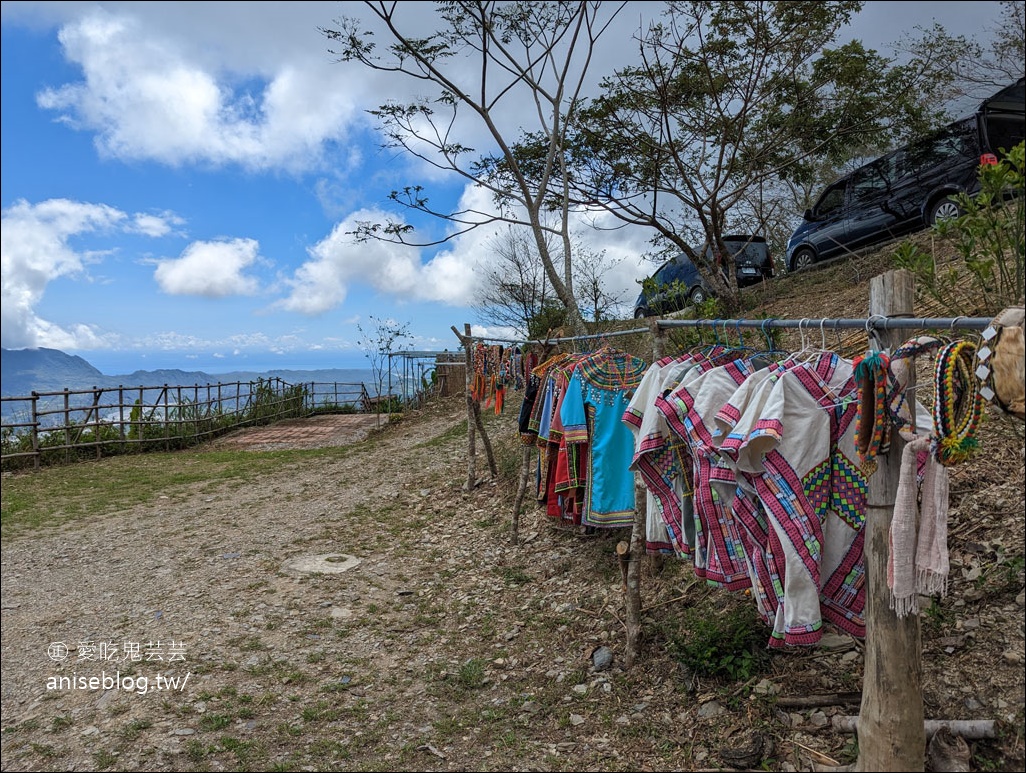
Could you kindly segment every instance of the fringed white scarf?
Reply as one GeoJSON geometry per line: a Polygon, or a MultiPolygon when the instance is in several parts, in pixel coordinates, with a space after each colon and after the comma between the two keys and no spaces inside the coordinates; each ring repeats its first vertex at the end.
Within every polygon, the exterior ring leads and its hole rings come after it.
{"type": "Polygon", "coordinates": [[[900,475],[889,538],[888,585],[891,593],[890,606],[899,618],[919,611],[919,595],[946,595],[949,566],[947,542],[947,528],[949,481],[947,469],[937,461],[930,451],[930,437],[917,437],[906,445],[902,454],[900,475]],[[918,473],[919,463],[925,463],[921,486],[918,473]]]}

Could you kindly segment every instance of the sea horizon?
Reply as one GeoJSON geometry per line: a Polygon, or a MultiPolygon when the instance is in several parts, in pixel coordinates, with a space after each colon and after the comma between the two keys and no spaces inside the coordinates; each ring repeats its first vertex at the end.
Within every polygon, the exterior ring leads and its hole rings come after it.
{"type": "Polygon", "coordinates": [[[373,371],[372,363],[367,357],[314,352],[278,354],[272,353],[262,353],[247,355],[219,356],[205,353],[184,355],[178,352],[131,353],[96,350],[92,351],[67,352],[83,359],[106,376],[130,374],[139,371],[176,370],[205,373],[212,376],[237,372],[267,373],[284,370],[297,371],[338,370],[373,371]]]}

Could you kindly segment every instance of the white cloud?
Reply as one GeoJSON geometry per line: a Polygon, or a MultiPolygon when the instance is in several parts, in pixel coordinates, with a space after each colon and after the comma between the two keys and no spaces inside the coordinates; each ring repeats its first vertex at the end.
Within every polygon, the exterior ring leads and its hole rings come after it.
{"type": "MultiPolygon", "coordinates": [[[[77,251],[70,242],[75,238],[89,233],[134,229],[132,217],[111,206],[78,202],[65,199],[52,199],[35,205],[20,199],[3,211],[0,233],[0,253],[2,257],[2,312],[2,345],[8,348],[43,347],[88,349],[104,346],[107,340],[94,327],[79,323],[65,328],[39,317],[36,310],[50,282],[63,277],[78,278],[86,275],[85,264],[100,261],[102,253],[77,251]]],[[[156,231],[159,218],[153,218],[149,226],[156,231]]]]}
{"type": "Polygon", "coordinates": [[[133,219],[133,227],[129,230],[142,235],[155,238],[165,236],[172,232],[172,227],[182,225],[184,221],[172,213],[164,213],[159,216],[149,214],[137,213],[133,219]]]}
{"type": "Polygon", "coordinates": [[[372,239],[359,243],[351,233],[362,222],[383,222],[387,216],[379,211],[359,210],[336,225],[331,234],[308,250],[311,259],[302,264],[286,282],[292,288],[289,296],[276,304],[277,308],[308,314],[321,314],[341,305],[345,301],[350,285],[359,282],[400,300],[436,301],[453,304],[467,302],[474,281],[469,261],[459,248],[440,253],[423,264],[419,249],[372,239]]]}
{"type": "Polygon", "coordinates": [[[239,238],[220,241],[194,242],[185,249],[180,258],[159,261],[153,276],[163,291],[172,295],[196,295],[214,298],[235,295],[252,295],[260,289],[256,278],[245,274],[244,270],[259,260],[259,244],[255,240],[239,238]]]}
{"type": "MultiPolygon", "coordinates": [[[[96,145],[101,154],[125,160],[151,159],[173,167],[191,163],[236,164],[251,169],[285,168],[295,170],[314,168],[319,163],[325,142],[344,140],[348,122],[363,119],[349,93],[360,90],[342,72],[323,56],[320,69],[310,55],[311,44],[327,42],[313,25],[306,30],[306,45],[267,59],[261,68],[254,63],[237,64],[220,52],[220,42],[203,52],[196,49],[195,30],[203,21],[188,14],[177,18],[178,25],[190,18],[188,32],[177,25],[154,26],[153,8],[119,9],[118,15],[96,8],[62,26],[59,36],[66,58],[82,68],[84,80],[39,92],[36,99],[42,108],[58,112],[67,124],[96,133],[96,145]],[[243,82],[235,73],[246,73],[243,82]]],[[[256,38],[249,45],[262,45],[256,38]]]]}

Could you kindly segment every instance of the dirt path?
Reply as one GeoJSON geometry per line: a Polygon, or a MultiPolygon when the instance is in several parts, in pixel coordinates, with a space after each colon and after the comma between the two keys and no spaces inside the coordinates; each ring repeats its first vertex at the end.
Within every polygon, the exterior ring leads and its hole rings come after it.
{"type": "MultiPolygon", "coordinates": [[[[693,583],[687,565],[674,563],[644,577],[646,641],[641,665],[623,670],[622,590],[613,552],[618,533],[589,538],[555,529],[539,511],[525,514],[522,546],[508,543],[508,494],[489,481],[467,494],[464,402],[452,399],[356,442],[292,459],[254,484],[219,481],[161,492],[153,502],[70,524],[55,532],[4,540],[2,562],[2,766],[4,770],[638,770],[718,768],[758,746],[750,765],[773,770],[811,770],[814,762],[851,760],[853,738],[829,730],[830,714],[857,712],[857,702],[781,709],[778,698],[858,691],[862,648],[850,639],[831,634],[822,650],[778,653],[756,676],[738,682],[689,674],[676,657],[686,608],[721,610],[750,601],[693,583]],[[601,646],[612,652],[612,666],[596,670],[591,656],[601,646]],[[99,686],[64,687],[59,678],[95,679],[99,686]],[[105,690],[101,679],[113,673],[121,683],[105,690]]],[[[928,717],[1001,719],[1009,733],[1002,740],[974,745],[975,759],[995,770],[1020,770],[1023,759],[1023,572],[995,554],[998,527],[1019,529],[1021,550],[1022,515],[1010,524],[976,513],[973,533],[959,536],[968,516],[955,514],[951,601],[924,624],[924,687],[928,717]]],[[[513,443],[507,417],[488,417],[494,443],[513,443]]],[[[308,425],[307,435],[336,431],[308,425]]]]}

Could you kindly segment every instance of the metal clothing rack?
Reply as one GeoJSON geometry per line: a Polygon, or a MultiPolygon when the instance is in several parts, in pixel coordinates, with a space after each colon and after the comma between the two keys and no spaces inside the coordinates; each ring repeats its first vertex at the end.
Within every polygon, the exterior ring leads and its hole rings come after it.
{"type": "Polygon", "coordinates": [[[655,322],[658,328],[688,327],[737,328],[794,328],[807,331],[824,330],[863,329],[870,333],[879,330],[912,329],[959,329],[984,330],[991,322],[991,318],[970,317],[936,318],[874,315],[866,318],[825,318],[781,319],[771,318],[759,320],[753,319],[706,319],[686,320],[660,319],[655,322]]]}
{"type": "MultiPolygon", "coordinates": [[[[876,315],[864,318],[813,318],[791,319],[770,318],[762,319],[656,319],[654,325],[657,331],[674,328],[749,329],[787,328],[809,331],[865,330],[869,334],[879,330],[919,329],[928,330],[984,330],[991,324],[991,318],[961,316],[932,318],[928,317],[889,316],[876,315]]],[[[518,344],[552,344],[609,338],[619,336],[652,333],[652,327],[645,327],[603,333],[553,338],[546,341],[534,339],[510,339],[470,336],[473,341],[518,344]]]]}
{"type": "MultiPolygon", "coordinates": [[[[898,444],[893,443],[869,483],[867,495],[866,546],[865,553],[867,598],[865,611],[867,627],[862,701],[857,722],[859,741],[859,770],[923,770],[925,742],[924,715],[920,679],[920,645],[918,617],[896,618],[886,602],[886,563],[888,532],[891,524],[898,471],[898,444]]],[[[653,353],[659,357],[665,331],[675,328],[704,328],[713,330],[791,328],[803,333],[865,330],[873,349],[885,349],[896,344],[897,337],[886,330],[985,331],[993,320],[979,317],[912,317],[914,297],[911,274],[896,269],[873,279],[870,289],[868,318],[776,319],[652,319],[640,328],[589,335],[556,338],[546,341],[490,339],[470,336],[469,324],[460,339],[465,348],[473,340],[520,344],[552,344],[648,333],[653,338],[653,353]]],[[[641,629],[640,572],[638,568],[643,549],[645,499],[636,480],[637,505],[629,548],[630,561],[625,581],[628,668],[637,655],[641,629]]],[[[513,533],[516,542],[519,502],[514,506],[513,533]]]]}

